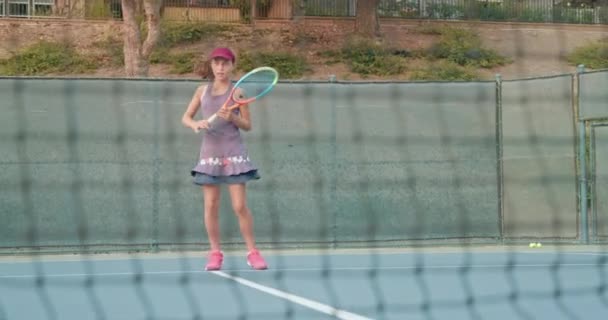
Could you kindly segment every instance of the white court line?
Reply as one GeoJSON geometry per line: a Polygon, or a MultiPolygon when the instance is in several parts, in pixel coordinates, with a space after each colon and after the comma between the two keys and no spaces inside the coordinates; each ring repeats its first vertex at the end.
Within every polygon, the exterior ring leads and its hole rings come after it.
{"type": "Polygon", "coordinates": [[[229,275],[229,274],[219,271],[214,271],[213,274],[232,280],[238,283],[257,290],[289,301],[334,317],[338,319],[347,320],[370,320],[372,319],[360,315],[349,312],[312,300],[266,286],[238,277],[229,275]]]}
{"type": "MultiPolygon", "coordinates": [[[[318,255],[341,256],[368,256],[372,255],[379,256],[412,255],[456,255],[460,254],[489,255],[515,254],[556,255],[562,256],[571,255],[608,256],[608,250],[604,251],[563,251],[553,247],[549,244],[545,244],[544,249],[528,249],[526,244],[524,249],[508,248],[510,247],[496,249],[489,247],[482,247],[478,249],[465,250],[449,248],[442,250],[428,249],[424,248],[398,249],[393,250],[387,249],[374,250],[364,249],[343,250],[336,252],[332,252],[325,250],[302,251],[298,250],[294,251],[285,250],[269,251],[273,255],[290,256],[288,257],[318,255]]],[[[203,253],[199,252],[193,253],[151,253],[125,254],[121,253],[103,254],[89,254],[80,256],[72,254],[60,255],[35,256],[35,257],[20,255],[13,256],[9,255],[0,255],[0,265],[5,264],[10,264],[40,262],[48,263],[61,262],[79,262],[84,260],[91,261],[120,261],[136,259],[141,261],[154,260],[197,259],[205,257],[203,253]]]]}
{"type": "MultiPolygon", "coordinates": [[[[554,267],[556,264],[520,264],[508,265],[504,264],[486,265],[447,265],[443,266],[437,265],[423,265],[418,266],[373,267],[371,266],[357,267],[341,267],[329,268],[330,271],[366,271],[371,269],[380,270],[413,270],[421,267],[424,269],[461,269],[465,267],[468,269],[502,269],[507,267],[512,268],[547,268],[554,267]]],[[[175,270],[169,271],[154,271],[138,273],[130,272],[91,273],[42,274],[40,275],[33,274],[19,275],[0,275],[0,279],[13,279],[36,278],[40,276],[45,278],[92,277],[125,276],[134,276],[138,274],[144,275],[168,275],[191,274],[206,274],[211,272],[200,270],[189,270],[185,271],[175,270]]],[[[321,268],[283,268],[279,269],[272,269],[265,272],[321,272],[329,269],[321,268]]],[[[585,263],[566,263],[558,265],[560,268],[565,267],[597,267],[599,264],[585,263]]],[[[254,272],[259,274],[259,271],[248,269],[234,269],[230,272],[245,273],[254,272]]]]}
{"type": "Polygon", "coordinates": [[[544,252],[524,251],[521,251],[516,253],[529,254],[550,254],[563,256],[566,255],[581,255],[600,256],[608,256],[608,252],[562,252],[558,251],[544,252]]]}

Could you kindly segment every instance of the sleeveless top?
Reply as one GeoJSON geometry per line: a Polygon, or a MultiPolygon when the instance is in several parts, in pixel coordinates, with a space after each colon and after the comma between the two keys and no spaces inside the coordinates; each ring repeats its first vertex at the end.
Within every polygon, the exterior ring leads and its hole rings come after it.
{"type": "MultiPolygon", "coordinates": [[[[249,172],[256,169],[250,159],[240,133],[240,129],[234,124],[219,117],[217,117],[210,126],[209,130],[203,130],[202,139],[198,163],[192,170],[191,174],[193,175],[197,172],[213,176],[226,176],[237,175],[249,172]]],[[[223,95],[212,96],[212,84],[210,82],[201,98],[201,109],[203,119],[206,119],[218,111],[229,96],[232,86],[231,84],[228,89],[223,95]]],[[[238,115],[240,110],[236,109],[233,112],[238,115]]]]}

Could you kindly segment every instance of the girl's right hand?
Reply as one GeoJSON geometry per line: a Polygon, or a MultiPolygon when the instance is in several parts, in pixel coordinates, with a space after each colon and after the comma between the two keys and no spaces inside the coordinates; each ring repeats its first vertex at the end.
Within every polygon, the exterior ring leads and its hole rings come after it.
{"type": "Polygon", "coordinates": [[[202,129],[206,130],[209,129],[209,124],[207,120],[202,120],[198,121],[195,121],[193,124],[192,128],[197,134],[202,129]]]}

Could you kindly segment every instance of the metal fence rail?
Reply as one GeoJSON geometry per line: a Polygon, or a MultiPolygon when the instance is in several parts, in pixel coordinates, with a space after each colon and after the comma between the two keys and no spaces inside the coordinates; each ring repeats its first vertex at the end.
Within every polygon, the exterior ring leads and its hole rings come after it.
{"type": "MultiPolygon", "coordinates": [[[[378,6],[378,16],[385,18],[498,21],[550,23],[592,24],[608,24],[608,5],[593,4],[587,5],[583,3],[564,0],[381,0],[378,6]]],[[[181,21],[231,22],[248,23],[257,19],[292,19],[296,17],[356,17],[357,0],[167,0],[163,2],[162,15],[166,20],[181,21]]],[[[57,17],[99,19],[122,19],[121,0],[0,0],[0,17],[57,17]]]]}
{"type": "Polygon", "coordinates": [[[3,16],[13,17],[28,16],[53,16],[54,0],[0,0],[0,14],[3,16]]]}

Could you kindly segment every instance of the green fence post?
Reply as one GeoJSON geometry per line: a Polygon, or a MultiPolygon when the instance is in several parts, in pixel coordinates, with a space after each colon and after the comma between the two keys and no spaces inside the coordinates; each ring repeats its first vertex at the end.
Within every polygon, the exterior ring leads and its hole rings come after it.
{"type": "Polygon", "coordinates": [[[497,172],[497,183],[498,209],[497,207],[498,215],[498,228],[500,241],[504,243],[503,208],[503,165],[502,161],[503,157],[502,152],[503,152],[502,119],[502,78],[500,74],[496,74],[495,78],[496,84],[496,90],[495,119],[496,123],[495,127],[496,133],[496,150],[497,162],[496,166],[497,172]]]}
{"type": "Polygon", "coordinates": [[[330,174],[331,175],[330,184],[330,200],[331,206],[330,206],[332,229],[331,228],[332,236],[332,248],[337,248],[337,216],[338,212],[337,207],[337,148],[337,102],[336,85],[337,79],[335,75],[330,75],[328,80],[330,87],[330,99],[331,119],[330,123],[331,127],[330,132],[332,158],[332,162],[330,174]]]}
{"type": "Polygon", "coordinates": [[[587,170],[586,163],[587,159],[586,144],[586,127],[585,120],[582,118],[580,100],[580,76],[585,70],[584,65],[578,65],[575,77],[575,97],[574,99],[579,132],[579,150],[578,154],[579,164],[579,168],[580,218],[579,232],[581,237],[580,241],[585,244],[589,243],[588,225],[587,192],[587,170]]]}

